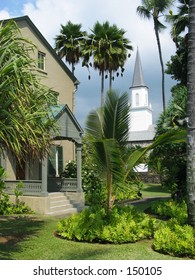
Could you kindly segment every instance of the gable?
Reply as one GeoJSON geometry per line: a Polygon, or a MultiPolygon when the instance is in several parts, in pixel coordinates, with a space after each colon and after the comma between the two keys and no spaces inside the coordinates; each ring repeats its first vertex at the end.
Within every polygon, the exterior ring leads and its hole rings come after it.
{"type": "Polygon", "coordinates": [[[58,131],[57,136],[53,136],[52,139],[53,140],[61,140],[65,139],[70,140],[77,143],[81,143],[81,139],[83,132],[82,128],[81,127],[77,121],[75,117],[67,105],[56,105],[58,106],[53,106],[51,107],[53,116],[56,120],[57,127],[58,131]]]}

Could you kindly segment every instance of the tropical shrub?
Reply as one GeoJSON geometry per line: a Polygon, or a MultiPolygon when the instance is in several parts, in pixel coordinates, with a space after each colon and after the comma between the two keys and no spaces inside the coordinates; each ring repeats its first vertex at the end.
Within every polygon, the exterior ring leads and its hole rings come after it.
{"type": "Polygon", "coordinates": [[[187,225],[182,226],[177,223],[174,221],[170,223],[169,223],[165,226],[160,228],[155,232],[153,246],[154,250],[158,251],[162,253],[169,254],[174,256],[185,257],[195,257],[195,231],[191,226],[187,225]]]}
{"type": "MultiPolygon", "coordinates": [[[[87,157],[83,159],[82,170],[82,187],[85,194],[85,203],[88,205],[95,205],[93,204],[103,205],[105,201],[106,196],[105,193],[105,189],[103,185],[103,182],[98,173],[97,168],[95,164],[90,164],[90,159],[89,161],[87,157]]],[[[76,162],[74,161],[71,161],[67,162],[63,172],[60,176],[67,178],[76,178],[77,174],[77,169],[76,162]]]]}
{"type": "Polygon", "coordinates": [[[138,212],[133,206],[129,206],[125,207],[114,206],[111,212],[107,216],[106,210],[103,208],[97,207],[91,207],[82,211],[80,214],[75,214],[68,218],[61,220],[58,224],[58,232],[59,236],[69,240],[90,242],[113,243],[118,243],[135,242],[142,239],[149,238],[153,237],[155,229],[158,225],[156,219],[151,219],[148,215],[138,212]]]}
{"type": "Polygon", "coordinates": [[[5,176],[5,171],[1,166],[0,169],[0,215],[17,214],[31,214],[34,212],[29,208],[31,207],[27,206],[24,202],[19,201],[19,195],[20,197],[23,193],[22,192],[22,183],[18,183],[15,188],[14,191],[15,196],[16,198],[16,202],[15,204],[11,202],[10,203],[9,195],[5,193],[6,185],[3,179],[5,176]]]}
{"type": "Polygon", "coordinates": [[[185,224],[187,221],[187,205],[185,201],[179,202],[172,200],[164,201],[160,200],[162,201],[157,201],[153,202],[150,208],[151,213],[156,214],[164,218],[175,218],[179,224],[185,224]]]}

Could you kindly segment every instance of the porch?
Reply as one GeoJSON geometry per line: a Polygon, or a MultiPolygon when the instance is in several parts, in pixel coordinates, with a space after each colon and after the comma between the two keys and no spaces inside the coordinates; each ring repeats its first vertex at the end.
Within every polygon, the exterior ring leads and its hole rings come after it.
{"type": "MultiPolygon", "coordinates": [[[[59,162],[58,160],[59,152],[56,148],[56,153],[54,157],[56,161],[54,165],[52,165],[54,172],[53,177],[49,172],[49,154],[42,159],[40,163],[33,163],[36,168],[32,168],[31,160],[25,162],[23,170],[23,177],[17,180],[17,176],[12,176],[15,178],[8,178],[5,180],[6,186],[6,191],[10,196],[13,201],[14,199],[14,189],[19,182],[23,183],[22,193],[24,193],[20,199],[26,203],[35,211],[46,215],[50,210],[51,193],[60,193],[72,202],[84,207],[84,195],[82,189],[81,166],[81,154],[82,146],[81,139],[83,131],[67,105],[60,105],[52,108],[53,117],[55,118],[58,129],[58,135],[51,131],[51,136],[52,146],[56,147],[60,147],[64,141],[68,140],[74,143],[75,159],[77,163],[77,171],[76,178],[63,178],[59,176],[59,162]],[[36,174],[31,171],[36,169],[36,174]]],[[[17,174],[16,162],[15,162],[14,158],[9,158],[6,152],[1,155],[1,164],[5,169],[8,174],[17,174]]]]}

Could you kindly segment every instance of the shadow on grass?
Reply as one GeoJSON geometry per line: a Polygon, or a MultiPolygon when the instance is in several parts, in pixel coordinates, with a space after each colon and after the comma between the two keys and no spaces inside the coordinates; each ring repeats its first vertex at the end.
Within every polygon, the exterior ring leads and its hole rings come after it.
{"type": "Polygon", "coordinates": [[[3,260],[10,260],[12,259],[11,254],[13,252],[21,252],[20,242],[27,239],[31,236],[35,236],[38,232],[40,228],[44,223],[44,221],[32,216],[0,216],[0,259],[3,260]]]}
{"type": "MultiPolygon", "coordinates": [[[[70,252],[69,251],[68,258],[66,259],[71,260],[100,260],[106,257],[104,256],[112,254],[110,253],[112,249],[113,248],[107,248],[112,246],[108,244],[91,244],[83,243],[82,247],[79,243],[80,250],[76,249],[70,252]]],[[[78,244],[77,245],[78,247],[78,244]]]]}

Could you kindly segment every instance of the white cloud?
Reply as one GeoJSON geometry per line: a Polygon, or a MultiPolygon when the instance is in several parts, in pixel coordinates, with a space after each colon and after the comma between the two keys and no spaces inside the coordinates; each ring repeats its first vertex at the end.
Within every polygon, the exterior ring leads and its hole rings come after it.
{"type": "Polygon", "coordinates": [[[0,19],[2,20],[9,19],[11,17],[8,11],[6,10],[0,10],[0,19]]]}

